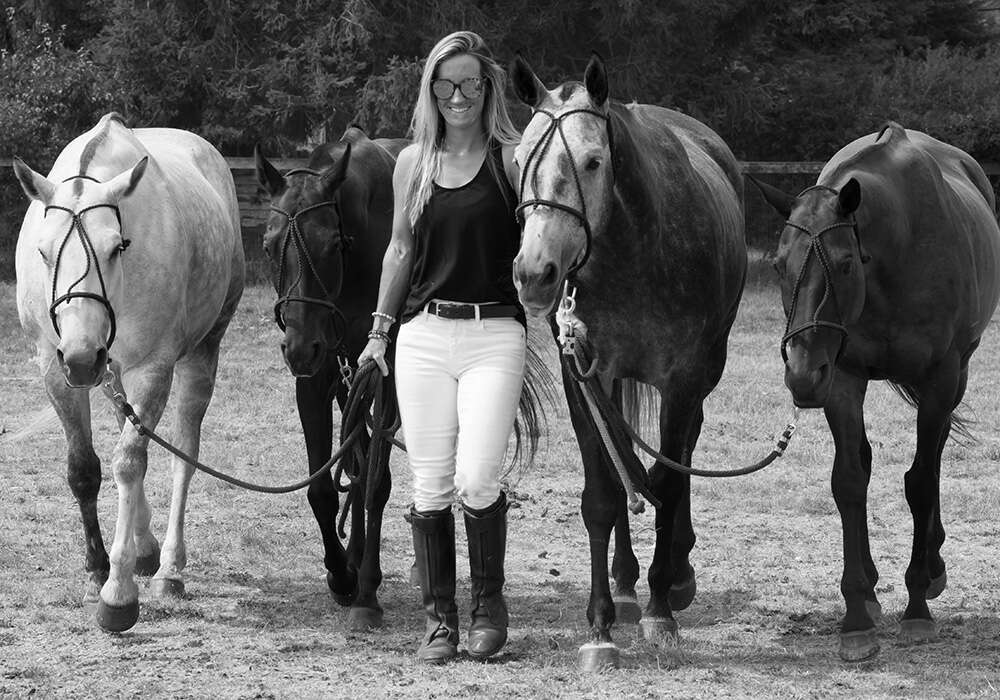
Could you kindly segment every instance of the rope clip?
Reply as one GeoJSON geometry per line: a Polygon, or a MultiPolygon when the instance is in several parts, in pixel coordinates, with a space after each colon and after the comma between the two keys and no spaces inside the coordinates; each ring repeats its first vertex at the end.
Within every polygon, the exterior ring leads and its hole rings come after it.
{"type": "Polygon", "coordinates": [[[569,280],[565,280],[563,296],[555,316],[557,325],[559,329],[558,340],[564,355],[574,356],[576,352],[576,343],[579,338],[584,338],[586,334],[586,327],[575,315],[577,287],[570,288],[569,280]]]}
{"type": "Polygon", "coordinates": [[[353,380],[353,371],[347,358],[338,354],[337,359],[342,382],[350,390],[353,380]]]}

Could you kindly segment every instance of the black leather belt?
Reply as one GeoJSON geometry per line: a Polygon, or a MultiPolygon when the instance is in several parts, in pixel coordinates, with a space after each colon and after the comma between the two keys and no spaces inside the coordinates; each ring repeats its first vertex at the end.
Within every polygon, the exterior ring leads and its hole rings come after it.
{"type": "Polygon", "coordinates": [[[476,310],[479,310],[478,318],[483,319],[494,318],[516,317],[519,313],[518,307],[513,305],[493,304],[471,304],[448,302],[439,302],[431,301],[426,306],[427,312],[444,319],[463,320],[477,318],[476,310]]]}

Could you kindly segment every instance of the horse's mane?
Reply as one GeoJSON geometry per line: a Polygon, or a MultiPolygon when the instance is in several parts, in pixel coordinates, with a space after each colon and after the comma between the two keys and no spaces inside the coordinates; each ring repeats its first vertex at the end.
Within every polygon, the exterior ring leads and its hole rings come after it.
{"type": "Polygon", "coordinates": [[[836,164],[826,175],[823,179],[828,182],[835,182],[843,172],[855,169],[864,169],[870,165],[872,160],[886,157],[892,147],[897,146],[901,140],[908,140],[905,129],[897,123],[889,121],[881,129],[874,140],[836,164]],[[888,131],[889,137],[884,139],[883,137],[888,131]]]}

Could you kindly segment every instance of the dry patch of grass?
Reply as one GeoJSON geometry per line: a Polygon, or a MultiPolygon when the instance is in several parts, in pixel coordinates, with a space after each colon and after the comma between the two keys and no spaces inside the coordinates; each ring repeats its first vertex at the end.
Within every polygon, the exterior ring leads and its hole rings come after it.
{"type": "MultiPolygon", "coordinates": [[[[383,547],[385,628],[364,635],[347,631],[344,612],[326,594],[318,532],[303,492],[279,496],[252,495],[199,474],[194,480],[188,511],[187,597],[178,601],[151,600],[142,590],[140,623],[125,635],[104,635],[79,601],[83,584],[83,545],[77,509],[65,483],[65,450],[60,432],[52,427],[15,444],[0,435],[0,471],[4,484],[0,514],[0,566],[7,574],[0,606],[0,695],[228,697],[522,697],[662,697],[805,697],[996,696],[1000,683],[1000,563],[996,557],[998,496],[1000,350],[993,325],[972,363],[967,413],[981,442],[947,446],[941,484],[950,588],[931,607],[941,628],[939,641],[915,647],[898,643],[896,625],[907,598],[902,576],[908,559],[911,526],[901,480],[912,458],[914,413],[885,386],[873,385],[865,408],[875,465],[870,491],[870,526],[886,616],[880,628],[883,651],[874,662],[845,666],[836,657],[836,633],[842,612],[840,523],[828,488],[833,446],[821,414],[807,412],[785,457],[763,473],[738,479],[693,481],[693,515],[699,540],[693,555],[700,592],[691,608],[679,614],[681,644],[660,650],[638,641],[634,625],[616,629],[624,668],[598,675],[579,674],[576,649],[586,640],[590,558],[578,508],[582,477],[574,438],[562,406],[549,421],[550,434],[536,466],[513,480],[507,589],[512,613],[511,641],[501,659],[485,665],[465,659],[441,668],[421,668],[411,657],[422,628],[417,595],[407,582],[412,546],[402,512],[409,499],[409,475],[402,456],[393,456],[394,491],[387,511],[383,547]]],[[[288,484],[307,473],[291,380],[279,357],[268,288],[250,288],[224,342],[217,392],[205,423],[202,457],[208,463],[253,481],[288,484]]],[[[784,324],[775,292],[759,269],[746,293],[730,344],[730,359],[719,388],[710,398],[695,463],[708,469],[741,465],[764,455],[791,412],[776,344],[784,324]]],[[[13,286],[0,286],[0,385],[4,389],[0,429],[16,432],[45,406],[44,391],[14,313],[13,286]]],[[[162,536],[169,496],[169,462],[163,450],[152,447],[147,482],[154,532],[162,536]]],[[[107,461],[117,428],[102,397],[92,397],[97,452],[107,461]]],[[[632,520],[637,552],[645,568],[651,560],[654,538],[652,510],[632,520]]],[[[117,503],[112,476],[105,465],[100,515],[109,542],[117,503]]],[[[468,591],[468,565],[459,560],[459,595],[464,616],[468,591]]]]}

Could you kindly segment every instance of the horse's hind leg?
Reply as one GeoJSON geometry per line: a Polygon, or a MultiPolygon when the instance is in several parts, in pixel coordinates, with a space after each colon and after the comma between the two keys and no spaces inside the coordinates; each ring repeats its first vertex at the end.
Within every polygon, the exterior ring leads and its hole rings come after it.
{"type": "Polygon", "coordinates": [[[616,621],[627,624],[637,624],[641,616],[641,609],[638,604],[635,586],[639,576],[639,564],[633,549],[627,508],[621,507],[614,526],[615,546],[611,569],[611,574],[615,584],[615,589],[612,595],[616,612],[616,621]]]}
{"type": "Polygon", "coordinates": [[[47,368],[44,379],[49,398],[62,424],[67,442],[67,479],[71,490],[79,505],[84,532],[85,546],[85,569],[89,577],[83,599],[84,603],[94,603],[98,600],[100,589],[107,579],[109,568],[109,559],[105,548],[97,514],[97,499],[102,479],[100,460],[93,448],[92,441],[89,391],[69,388],[53,357],[47,368]]]}
{"type": "Polygon", "coordinates": [[[937,370],[921,387],[917,418],[917,449],[912,467],[905,475],[905,491],[913,519],[914,530],[911,557],[905,576],[909,599],[900,624],[900,636],[905,641],[923,641],[936,637],[936,629],[926,602],[932,583],[931,564],[943,538],[943,528],[938,529],[940,525],[939,484],[941,455],[950,427],[951,415],[964,387],[963,374],[956,358],[954,362],[942,361],[937,370]]]}
{"type": "MultiPolygon", "coordinates": [[[[173,442],[175,447],[195,460],[199,458],[202,423],[213,394],[218,362],[219,346],[225,327],[215,330],[192,350],[178,361],[174,369],[175,407],[173,442]]],[[[169,517],[157,568],[149,584],[150,594],[160,597],[183,597],[185,590],[182,572],[186,565],[186,547],[184,539],[184,520],[190,483],[196,468],[178,456],[171,456],[172,487],[169,517]]],[[[148,506],[145,515],[139,522],[146,522],[148,531],[148,506]]]]}
{"type": "MultiPolygon", "coordinates": [[[[673,582],[670,587],[669,598],[670,607],[674,612],[683,610],[690,606],[696,594],[696,581],[694,569],[690,562],[690,553],[694,547],[696,539],[691,516],[691,488],[690,477],[684,477],[675,512],[674,525],[670,549],[671,568],[673,572],[673,582]]],[[[703,406],[699,403],[696,408],[687,436],[685,449],[681,462],[690,467],[703,422],[703,406]]]]}
{"type": "MultiPolygon", "coordinates": [[[[632,543],[628,510],[623,503],[617,515],[614,527],[615,545],[611,568],[611,575],[615,583],[615,589],[612,596],[614,602],[617,622],[632,624],[638,623],[641,616],[641,609],[638,603],[635,587],[639,577],[639,564],[632,543]]],[[[622,388],[619,379],[612,382],[612,392],[611,397],[618,410],[622,411],[622,388]]]]}
{"type": "MultiPolygon", "coordinates": [[[[939,489],[934,509],[934,524],[929,543],[928,555],[931,580],[926,595],[927,599],[937,598],[947,586],[947,575],[945,563],[940,554],[940,550],[945,540],[945,532],[941,518],[939,489]]],[[[968,371],[968,358],[975,346],[963,358],[963,363],[960,371],[958,386],[953,404],[953,411],[962,400],[967,387],[968,371]]],[[[942,434],[938,451],[938,464],[940,467],[940,458],[951,431],[951,422],[950,418],[942,434]]]]}
{"type": "MultiPolygon", "coordinates": [[[[356,526],[364,527],[364,547],[357,573],[357,595],[348,614],[348,628],[359,631],[382,626],[383,620],[383,612],[376,593],[382,581],[382,573],[380,556],[381,536],[384,509],[391,490],[391,475],[388,465],[390,450],[385,448],[382,457],[382,462],[379,466],[382,478],[376,486],[371,510],[364,510],[364,494],[358,496],[361,500],[354,504],[356,511],[361,513],[360,523],[355,520],[356,526]]],[[[353,528],[351,532],[362,532],[353,528]]]]}
{"type": "MultiPolygon", "coordinates": [[[[649,570],[650,599],[641,621],[643,637],[657,643],[676,639],[677,626],[673,617],[670,601],[675,581],[681,582],[687,571],[675,570],[675,560],[686,562],[688,553],[694,542],[693,532],[690,528],[690,516],[683,516],[682,509],[689,503],[690,477],[670,469],[656,462],[650,469],[651,490],[662,503],[655,516],[656,540],[653,560],[649,570]]],[[[669,392],[663,392],[660,414],[660,452],[666,457],[685,464],[690,461],[691,431],[699,426],[700,401],[693,392],[672,385],[669,392]]]]}

